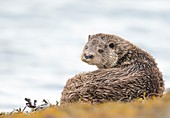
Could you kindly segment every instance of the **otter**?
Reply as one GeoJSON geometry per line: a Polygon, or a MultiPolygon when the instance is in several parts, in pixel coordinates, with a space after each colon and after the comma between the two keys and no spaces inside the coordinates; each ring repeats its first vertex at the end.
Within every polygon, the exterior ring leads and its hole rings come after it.
{"type": "Polygon", "coordinates": [[[99,68],[96,70],[91,72],[79,74],[68,80],[65,86],[60,100],[60,105],[64,105],[68,103],[83,102],[88,102],[93,104],[113,101],[118,102],[116,101],[128,102],[132,101],[138,98],[142,98],[155,96],[160,97],[163,95],[164,89],[164,83],[162,75],[158,68],[154,58],[150,54],[124,39],[115,35],[99,33],[100,34],[90,35],[89,34],[88,41],[85,46],[81,57],[82,61],[92,65],[95,65],[99,68]]]}

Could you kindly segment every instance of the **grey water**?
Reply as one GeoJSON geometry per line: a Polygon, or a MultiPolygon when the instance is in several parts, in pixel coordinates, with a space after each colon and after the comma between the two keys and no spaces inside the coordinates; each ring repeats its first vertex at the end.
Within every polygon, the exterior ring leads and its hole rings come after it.
{"type": "Polygon", "coordinates": [[[78,73],[91,71],[97,68],[81,62],[80,57],[83,47],[87,40],[88,34],[105,33],[115,34],[124,38],[125,38],[153,55],[164,77],[166,88],[170,87],[170,32],[170,2],[167,0],[151,0],[147,1],[143,0],[122,0],[118,1],[110,0],[63,0],[59,1],[55,0],[0,0],[0,111],[11,111],[15,108],[24,107],[25,103],[24,98],[26,97],[38,100],[39,104],[44,99],[48,99],[51,103],[55,104],[56,100],[60,101],[61,92],[67,80],[78,73]]]}

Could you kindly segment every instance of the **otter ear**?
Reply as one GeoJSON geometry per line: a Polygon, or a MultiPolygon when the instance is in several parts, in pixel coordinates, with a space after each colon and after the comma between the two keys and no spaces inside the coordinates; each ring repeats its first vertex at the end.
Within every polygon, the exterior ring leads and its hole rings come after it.
{"type": "Polygon", "coordinates": [[[88,35],[88,41],[90,41],[92,36],[90,35],[88,35]]]}

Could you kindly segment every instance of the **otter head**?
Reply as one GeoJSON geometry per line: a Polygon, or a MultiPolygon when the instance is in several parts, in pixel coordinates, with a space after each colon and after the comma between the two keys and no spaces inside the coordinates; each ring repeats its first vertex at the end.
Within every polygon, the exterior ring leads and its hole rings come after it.
{"type": "MultiPolygon", "coordinates": [[[[123,45],[119,45],[126,41],[121,38],[114,35],[104,34],[100,34],[102,33],[94,35],[89,35],[88,40],[88,41],[85,46],[81,57],[82,61],[86,62],[87,63],[92,65],[96,65],[99,68],[110,68],[114,67],[117,63],[119,59],[120,58],[125,54],[126,50],[123,45]]],[[[127,42],[126,43],[127,45],[127,42]]]]}

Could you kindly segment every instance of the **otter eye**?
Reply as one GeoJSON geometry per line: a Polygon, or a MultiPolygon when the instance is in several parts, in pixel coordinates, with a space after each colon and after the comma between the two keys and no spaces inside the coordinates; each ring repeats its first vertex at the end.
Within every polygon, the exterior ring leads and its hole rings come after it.
{"type": "Polygon", "coordinates": [[[84,50],[85,48],[85,50],[88,49],[88,46],[85,46],[84,50]]]}
{"type": "Polygon", "coordinates": [[[104,52],[104,50],[100,49],[97,51],[100,53],[104,52]]]}
{"type": "Polygon", "coordinates": [[[110,43],[109,46],[110,48],[114,48],[115,44],[114,43],[110,43]]]}

